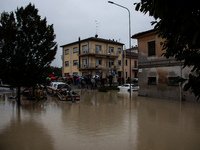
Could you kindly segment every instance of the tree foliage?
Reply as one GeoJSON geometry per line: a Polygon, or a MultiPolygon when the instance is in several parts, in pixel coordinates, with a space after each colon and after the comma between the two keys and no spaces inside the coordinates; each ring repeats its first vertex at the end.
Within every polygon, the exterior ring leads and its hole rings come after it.
{"type": "Polygon", "coordinates": [[[57,50],[57,43],[53,40],[55,40],[55,36],[54,32],[53,25],[47,25],[47,21],[46,18],[42,19],[38,14],[38,10],[36,9],[34,5],[30,4],[24,8],[22,7],[17,9],[15,13],[13,12],[9,13],[5,12],[2,13],[0,19],[0,67],[1,73],[0,71],[0,76],[4,82],[13,86],[28,86],[28,87],[36,85],[37,83],[41,83],[43,73],[48,69],[50,65],[53,60],[57,50]]]}
{"type": "Polygon", "coordinates": [[[50,66],[46,71],[44,75],[47,76],[48,76],[53,73],[55,73],[52,75],[57,76],[62,76],[62,66],[61,68],[57,67],[50,66]]]}
{"type": "Polygon", "coordinates": [[[175,59],[184,63],[184,67],[189,66],[187,67],[192,67],[189,77],[189,79],[181,79],[181,81],[186,83],[184,87],[184,91],[185,90],[191,89],[194,94],[200,99],[200,40],[200,8],[197,1],[184,1],[154,0],[141,0],[141,2],[134,4],[136,5],[135,9],[145,14],[148,13],[156,19],[152,23],[158,31],[159,36],[166,40],[162,43],[162,47],[166,52],[162,54],[167,58],[171,57],[175,57],[175,59]]]}

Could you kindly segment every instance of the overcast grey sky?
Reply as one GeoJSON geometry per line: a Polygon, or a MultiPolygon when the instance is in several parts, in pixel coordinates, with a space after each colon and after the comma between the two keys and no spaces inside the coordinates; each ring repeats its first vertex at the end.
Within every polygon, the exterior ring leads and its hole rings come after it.
{"type": "MultiPolygon", "coordinates": [[[[127,49],[129,45],[128,34],[129,36],[128,25],[128,14],[127,10],[112,4],[108,3],[108,0],[0,0],[0,14],[4,11],[8,12],[15,11],[17,7],[26,6],[31,2],[39,10],[39,14],[42,18],[47,17],[47,24],[53,24],[56,36],[56,40],[58,44],[58,50],[56,55],[56,59],[52,63],[53,66],[62,67],[61,54],[62,49],[59,46],[72,42],[77,41],[79,36],[82,40],[89,37],[94,37],[97,31],[99,38],[114,39],[119,41],[125,44],[127,49]]],[[[136,11],[133,3],[140,1],[138,0],[113,0],[113,2],[117,3],[126,7],[131,11],[131,30],[132,35],[136,33],[148,30],[153,28],[150,23],[153,19],[153,18],[136,11]]],[[[134,40],[132,40],[132,45],[136,45],[138,43],[134,40]]]]}

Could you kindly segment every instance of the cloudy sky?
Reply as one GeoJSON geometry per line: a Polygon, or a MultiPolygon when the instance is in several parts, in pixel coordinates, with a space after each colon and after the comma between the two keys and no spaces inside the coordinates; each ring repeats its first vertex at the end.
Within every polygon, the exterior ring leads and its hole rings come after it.
{"type": "MultiPolygon", "coordinates": [[[[127,49],[129,45],[129,41],[128,37],[129,33],[128,29],[128,12],[124,9],[115,5],[110,4],[107,0],[0,0],[0,14],[4,11],[8,12],[15,11],[17,7],[26,6],[31,2],[39,10],[39,14],[42,18],[47,17],[47,24],[53,24],[56,36],[56,40],[58,44],[58,50],[56,55],[56,59],[52,62],[52,66],[60,67],[62,66],[61,55],[62,50],[59,46],[72,42],[77,41],[79,36],[82,40],[83,39],[95,36],[96,32],[99,36],[99,38],[114,39],[119,41],[125,44],[127,49]]],[[[140,0],[113,0],[113,2],[117,3],[126,7],[130,10],[131,14],[131,33],[132,35],[136,33],[148,30],[153,28],[150,23],[154,19],[146,15],[135,11],[135,6],[132,4],[140,0]]],[[[132,40],[132,45],[136,45],[138,41],[132,40]]]]}

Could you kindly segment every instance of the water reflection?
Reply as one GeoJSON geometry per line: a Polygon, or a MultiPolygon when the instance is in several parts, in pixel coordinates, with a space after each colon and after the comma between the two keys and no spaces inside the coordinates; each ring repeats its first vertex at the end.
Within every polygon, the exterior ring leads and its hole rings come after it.
{"type": "Polygon", "coordinates": [[[53,141],[47,129],[41,124],[39,120],[41,113],[41,109],[38,110],[38,105],[34,103],[23,101],[22,106],[23,107],[17,107],[17,106],[14,100],[8,100],[8,96],[4,94],[4,100],[0,100],[0,110],[1,114],[0,116],[1,120],[0,127],[0,149],[5,150],[16,150],[35,149],[39,150],[46,149],[53,150],[54,148],[53,141]],[[37,108],[34,107],[36,106],[37,108]]]}
{"type": "Polygon", "coordinates": [[[57,149],[61,150],[64,149],[101,149],[99,150],[112,149],[120,150],[135,149],[141,150],[148,149],[161,149],[165,150],[172,149],[199,149],[200,129],[200,105],[195,103],[181,103],[174,101],[164,100],[142,97],[138,97],[136,92],[133,93],[132,98],[129,97],[129,93],[125,91],[119,92],[100,93],[97,91],[79,91],[81,97],[81,101],[76,103],[61,101],[58,98],[49,96],[47,101],[42,101],[38,103],[24,100],[21,108],[18,108],[14,100],[9,100],[7,94],[0,98],[0,116],[1,120],[0,125],[0,149],[57,149]]]}
{"type": "Polygon", "coordinates": [[[200,145],[199,141],[200,135],[200,115],[199,104],[183,102],[182,104],[176,101],[158,100],[151,99],[145,100],[140,99],[140,107],[138,107],[138,141],[139,141],[137,149],[155,149],[153,150],[162,149],[191,149],[195,150],[199,149],[200,145]]]}

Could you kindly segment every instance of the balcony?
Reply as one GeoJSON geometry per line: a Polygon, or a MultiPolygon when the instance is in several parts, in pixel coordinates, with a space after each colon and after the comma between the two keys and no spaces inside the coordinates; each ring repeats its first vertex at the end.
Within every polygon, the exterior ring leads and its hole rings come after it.
{"type": "Polygon", "coordinates": [[[80,68],[77,69],[82,70],[86,70],[90,69],[93,70],[97,70],[104,69],[105,70],[109,68],[115,70],[121,69],[120,68],[120,66],[113,65],[109,65],[108,63],[107,67],[105,64],[100,64],[102,65],[94,63],[90,63],[88,64],[82,64],[81,63],[80,68]]]}
{"type": "Polygon", "coordinates": [[[81,54],[78,56],[92,56],[106,58],[106,57],[111,58],[118,58],[118,55],[115,53],[114,52],[110,54],[111,53],[104,53],[103,50],[99,51],[96,51],[92,49],[88,51],[81,51],[81,54]]]}
{"type": "Polygon", "coordinates": [[[82,70],[86,70],[90,69],[95,70],[96,69],[97,70],[101,69],[106,68],[104,63],[102,66],[102,64],[90,63],[88,64],[81,64],[80,68],[78,69],[82,70]]]}
{"type": "Polygon", "coordinates": [[[138,71],[138,68],[132,67],[132,71],[138,71]]]}

